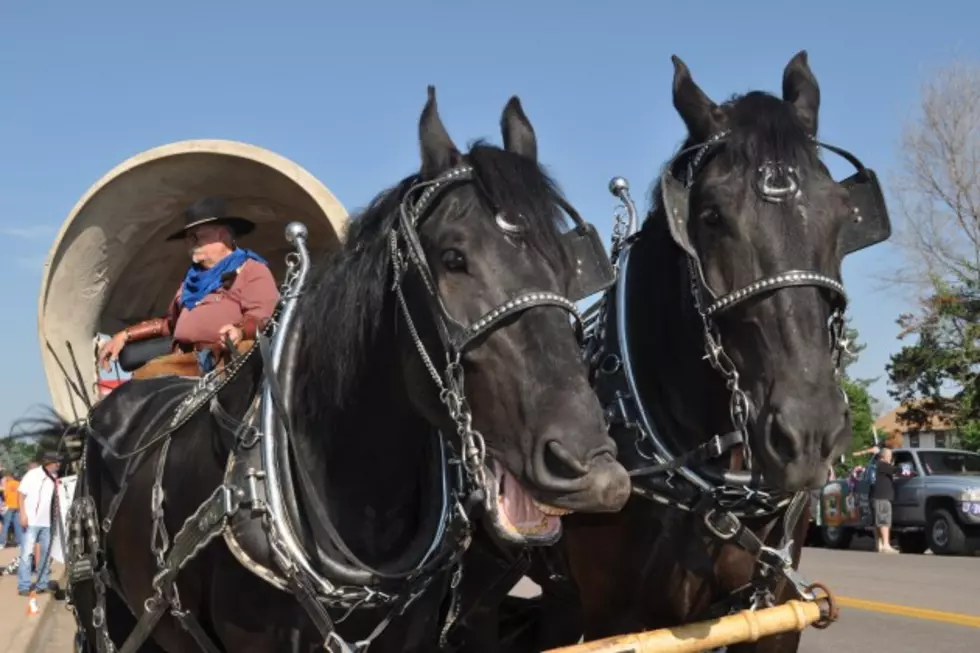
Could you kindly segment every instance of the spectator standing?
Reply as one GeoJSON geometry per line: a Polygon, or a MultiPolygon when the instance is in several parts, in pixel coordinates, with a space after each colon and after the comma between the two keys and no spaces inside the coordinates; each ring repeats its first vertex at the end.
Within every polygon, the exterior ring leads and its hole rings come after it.
{"type": "Polygon", "coordinates": [[[48,589],[50,566],[50,555],[52,516],[52,508],[58,481],[59,458],[56,453],[47,452],[42,455],[39,467],[35,467],[25,474],[19,486],[20,510],[20,522],[24,530],[21,547],[18,574],[18,593],[23,596],[29,595],[31,591],[44,592],[48,589]],[[37,582],[32,584],[32,556],[36,544],[40,545],[36,560],[37,582]]]}
{"type": "Polygon", "coordinates": [[[897,470],[892,464],[892,450],[886,447],[880,449],[879,455],[875,463],[875,479],[871,494],[876,532],[877,547],[878,553],[899,553],[890,544],[890,530],[892,523],[892,503],[895,497],[894,484],[894,476],[897,470]]]}
{"type": "Polygon", "coordinates": [[[3,515],[2,528],[0,535],[0,549],[7,546],[9,531],[13,529],[16,546],[20,546],[23,533],[20,518],[19,503],[19,481],[12,472],[3,476],[2,483],[5,511],[3,515]]]}

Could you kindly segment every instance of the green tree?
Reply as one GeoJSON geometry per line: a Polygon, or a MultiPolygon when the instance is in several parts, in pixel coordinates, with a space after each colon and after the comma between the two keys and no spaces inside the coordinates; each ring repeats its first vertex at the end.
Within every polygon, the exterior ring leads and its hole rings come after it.
{"type": "Polygon", "coordinates": [[[49,451],[66,454],[60,431],[60,423],[49,410],[44,410],[41,414],[27,415],[17,420],[11,425],[7,436],[0,439],[0,460],[6,468],[24,472],[27,462],[37,459],[42,452],[49,451]]]}
{"type": "Polygon", "coordinates": [[[841,383],[850,403],[852,434],[852,439],[846,454],[844,464],[839,461],[834,465],[838,477],[845,475],[848,469],[856,464],[852,453],[872,446],[874,442],[873,427],[874,418],[871,408],[871,398],[867,388],[867,383],[859,382],[844,378],[841,383]]]}
{"type": "Polygon", "coordinates": [[[15,438],[4,438],[0,440],[0,460],[5,470],[22,473],[26,470],[27,463],[32,460],[36,460],[39,450],[37,443],[33,441],[26,441],[15,438]]]}
{"type": "Polygon", "coordinates": [[[843,356],[841,385],[848,399],[851,416],[852,440],[845,455],[845,461],[835,463],[835,470],[838,476],[846,474],[848,468],[854,465],[852,453],[870,446],[874,443],[873,428],[874,417],[872,409],[873,399],[867,389],[877,379],[855,379],[849,372],[849,368],[856,363],[861,352],[866,348],[865,344],[859,342],[859,335],[848,319],[845,334],[846,349],[843,356]]]}
{"type": "Polygon", "coordinates": [[[926,428],[936,417],[958,428],[962,447],[980,452],[980,283],[976,274],[973,279],[961,278],[958,283],[952,284],[935,279],[936,292],[924,305],[919,314],[904,314],[897,320],[903,330],[900,338],[917,336],[916,343],[904,346],[892,357],[887,369],[891,386],[889,394],[906,407],[899,415],[900,420],[914,429],[926,428]]]}
{"type": "Polygon", "coordinates": [[[978,387],[978,319],[980,315],[980,172],[976,157],[980,147],[980,60],[960,60],[926,72],[916,110],[902,131],[897,176],[891,185],[893,205],[898,209],[895,234],[891,241],[898,249],[888,279],[914,289],[922,310],[900,316],[898,322],[902,328],[900,339],[911,341],[893,356],[888,366],[889,394],[904,407],[898,418],[912,429],[926,428],[937,417],[958,427],[963,446],[980,451],[980,391],[978,387]]]}

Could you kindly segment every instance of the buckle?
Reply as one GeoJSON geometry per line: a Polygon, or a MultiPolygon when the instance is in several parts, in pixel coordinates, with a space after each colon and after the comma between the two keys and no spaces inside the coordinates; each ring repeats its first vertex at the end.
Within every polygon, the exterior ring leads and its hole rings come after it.
{"type": "Polygon", "coordinates": [[[340,637],[335,631],[331,631],[328,635],[324,643],[323,650],[332,653],[352,653],[357,650],[357,647],[353,647],[340,637]]]}
{"type": "Polygon", "coordinates": [[[722,443],[721,436],[716,434],[706,443],[707,450],[710,458],[719,458],[724,451],[722,443]]]}
{"type": "Polygon", "coordinates": [[[792,569],[792,558],[790,553],[790,549],[793,544],[793,540],[789,540],[784,547],[777,549],[773,547],[766,546],[762,546],[758,558],[759,562],[772,571],[783,572],[788,569],[792,569]]]}
{"type": "Polygon", "coordinates": [[[731,513],[727,512],[718,512],[712,507],[704,516],[703,521],[707,529],[716,537],[721,540],[726,541],[730,540],[736,536],[739,531],[741,524],[737,517],[731,513]],[[716,523],[713,521],[716,517],[720,520],[716,523]]]}
{"type": "Polygon", "coordinates": [[[810,601],[814,600],[814,595],[810,588],[810,583],[795,570],[792,565],[791,548],[794,540],[789,540],[785,546],[778,549],[766,546],[761,548],[758,558],[759,563],[763,566],[763,575],[773,574],[786,578],[792,586],[794,591],[799,598],[810,601]]]}

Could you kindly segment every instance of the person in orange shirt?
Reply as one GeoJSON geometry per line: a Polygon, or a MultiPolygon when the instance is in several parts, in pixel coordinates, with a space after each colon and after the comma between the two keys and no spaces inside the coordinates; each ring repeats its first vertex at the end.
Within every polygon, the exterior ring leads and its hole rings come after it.
{"type": "Polygon", "coordinates": [[[0,534],[0,548],[5,548],[7,545],[9,529],[13,528],[16,545],[19,547],[23,533],[20,521],[19,482],[15,475],[11,473],[3,476],[1,483],[3,491],[6,510],[3,516],[2,527],[0,534]]]}

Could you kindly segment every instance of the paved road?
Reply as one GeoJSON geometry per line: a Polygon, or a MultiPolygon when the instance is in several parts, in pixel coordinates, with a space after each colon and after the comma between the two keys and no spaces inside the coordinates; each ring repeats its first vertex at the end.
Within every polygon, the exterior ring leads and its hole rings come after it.
{"type": "Polygon", "coordinates": [[[833,551],[821,549],[806,549],[803,556],[802,570],[811,580],[823,582],[842,600],[840,621],[824,631],[808,630],[803,637],[800,653],[844,653],[880,650],[899,653],[927,651],[949,653],[976,653],[980,648],[980,558],[949,558],[930,555],[883,555],[860,551],[833,551]],[[915,608],[935,611],[939,614],[918,612],[915,608]]]}
{"type": "MultiPolygon", "coordinates": [[[[809,630],[803,636],[800,653],[866,653],[877,649],[891,653],[977,653],[980,649],[980,558],[946,558],[929,555],[908,555],[890,556],[861,551],[832,551],[820,549],[808,549],[804,552],[802,570],[809,579],[827,584],[842,601],[840,620],[825,631],[809,630]],[[961,625],[971,620],[973,625],[961,625]]],[[[70,653],[73,627],[68,611],[59,609],[57,623],[47,647],[41,649],[48,653],[70,653]]]]}
{"type": "MultiPolygon", "coordinates": [[[[3,609],[0,619],[0,653],[21,653],[28,645],[38,628],[40,616],[28,614],[28,599],[17,595],[17,576],[4,573],[0,575],[0,605],[3,609]]],[[[0,549],[0,568],[4,568],[18,556],[19,549],[11,547],[0,549]]],[[[49,595],[39,595],[37,599],[40,610],[44,610],[53,597],[49,595]]],[[[61,564],[55,563],[51,573],[53,578],[58,578],[62,572],[61,564]]]]}

